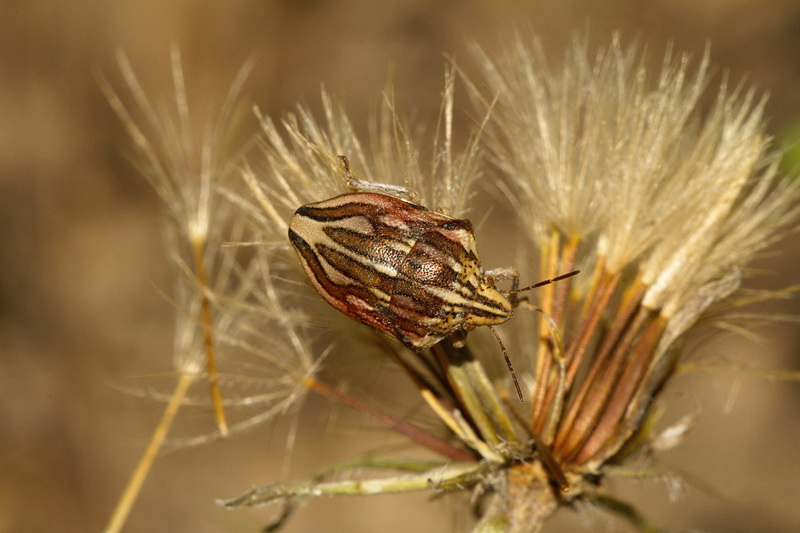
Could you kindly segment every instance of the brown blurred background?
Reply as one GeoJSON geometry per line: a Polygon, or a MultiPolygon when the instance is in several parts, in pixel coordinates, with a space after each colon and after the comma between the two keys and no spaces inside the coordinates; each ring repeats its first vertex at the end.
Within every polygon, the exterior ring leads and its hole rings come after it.
{"type": "MultiPolygon", "coordinates": [[[[150,94],[169,96],[169,46],[180,45],[190,90],[222,91],[244,60],[257,60],[245,93],[269,115],[280,116],[300,100],[318,110],[321,84],[343,102],[357,124],[378,100],[390,69],[401,105],[431,111],[442,88],[446,53],[471,70],[468,43],[477,40],[491,55],[515,27],[535,31],[556,61],[574,29],[589,29],[592,42],[606,44],[613,30],[646,41],[656,66],[668,41],[699,56],[710,42],[712,63],[738,80],[744,77],[771,95],[767,109],[772,133],[780,137],[800,121],[800,4],[796,0],[640,1],[399,1],[395,2],[302,0],[158,1],[9,1],[0,6],[0,497],[0,531],[100,531],[159,416],[162,405],[123,393],[115,386],[131,376],[170,372],[172,308],[157,292],[170,287],[168,263],[162,250],[158,199],[125,158],[129,141],[98,88],[96,73],[101,72],[120,88],[114,49],[124,49],[150,94]]],[[[670,392],[688,411],[699,405],[699,421],[685,444],[662,458],[725,495],[715,496],[689,485],[678,503],[670,503],[667,487],[647,482],[620,485],[620,494],[630,496],[652,521],[676,531],[800,531],[800,386],[728,372],[681,379],[670,392]]],[[[234,496],[254,484],[294,478],[333,459],[344,459],[371,449],[369,431],[319,435],[326,419],[308,409],[298,434],[298,447],[287,473],[282,471],[284,428],[264,428],[225,442],[161,457],[132,513],[126,531],[259,531],[271,510],[228,512],[215,507],[214,498],[234,496]]],[[[286,531],[434,531],[466,529],[462,507],[447,500],[428,504],[426,495],[313,501],[297,514],[286,531]]],[[[774,326],[763,330],[768,340],[761,345],[722,336],[704,346],[710,353],[772,368],[798,368],[797,326],[774,326]]],[[[760,289],[797,283],[797,238],[785,243],[782,259],[762,262],[774,273],[755,282],[760,289]]],[[[618,522],[583,523],[567,510],[548,530],[628,530],[618,522]]],[[[770,306],[786,313],[798,313],[797,299],[770,306]]]]}

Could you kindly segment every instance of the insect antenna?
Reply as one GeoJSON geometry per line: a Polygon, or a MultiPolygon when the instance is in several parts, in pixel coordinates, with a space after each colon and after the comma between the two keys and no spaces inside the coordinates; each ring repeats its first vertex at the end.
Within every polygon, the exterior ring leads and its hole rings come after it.
{"type": "MultiPolygon", "coordinates": [[[[512,377],[520,402],[524,402],[523,396],[521,390],[516,374],[509,357],[506,348],[499,335],[493,327],[489,325],[488,328],[492,331],[500,346],[505,360],[512,377]]],[[[546,285],[571,277],[580,273],[580,270],[576,270],[547,280],[541,281],[533,285],[519,289],[514,289],[506,291],[501,291],[502,294],[507,295],[515,295],[520,292],[526,291],[546,285]]]]}
{"type": "Polygon", "coordinates": [[[500,346],[508,368],[510,372],[518,395],[520,402],[524,402],[522,392],[519,384],[517,378],[516,374],[509,357],[506,348],[499,335],[494,328],[490,325],[487,326],[492,332],[496,338],[500,346]]]}
{"type": "Polygon", "coordinates": [[[576,275],[581,272],[580,270],[577,270],[558,276],[554,278],[542,281],[530,286],[519,289],[515,289],[506,291],[500,291],[505,295],[510,295],[529,290],[553,283],[576,275]]]}

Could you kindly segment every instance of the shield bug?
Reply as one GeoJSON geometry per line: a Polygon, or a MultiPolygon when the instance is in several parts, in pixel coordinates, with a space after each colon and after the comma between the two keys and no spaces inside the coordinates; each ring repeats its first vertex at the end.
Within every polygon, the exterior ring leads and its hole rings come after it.
{"type": "MultiPolygon", "coordinates": [[[[489,326],[499,341],[521,401],[522,394],[506,350],[492,326],[503,323],[513,316],[513,307],[508,296],[575,275],[576,271],[520,289],[500,292],[495,286],[493,277],[481,267],[472,225],[468,219],[457,219],[383,192],[354,192],[299,207],[292,218],[288,234],[305,271],[316,290],[329,304],[346,315],[395,338],[414,351],[425,350],[458,331],[470,331],[479,326],[489,326]]],[[[364,183],[351,177],[347,158],[341,156],[348,182],[355,187],[364,189],[364,183]]],[[[385,185],[367,185],[373,191],[386,191],[385,185]]]]}

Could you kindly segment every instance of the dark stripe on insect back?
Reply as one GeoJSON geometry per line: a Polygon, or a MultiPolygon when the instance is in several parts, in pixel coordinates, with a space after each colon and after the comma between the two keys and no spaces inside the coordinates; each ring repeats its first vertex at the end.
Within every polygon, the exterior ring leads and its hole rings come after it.
{"type": "Polygon", "coordinates": [[[302,206],[296,210],[296,214],[320,221],[330,221],[355,216],[377,217],[384,213],[390,212],[394,213],[399,212],[416,213],[428,211],[424,207],[386,195],[371,193],[364,194],[352,193],[321,202],[302,206]],[[344,202],[338,205],[326,206],[321,204],[331,203],[344,196],[348,197],[344,202]]]}
{"type": "MultiPolygon", "coordinates": [[[[343,276],[351,280],[356,287],[376,287],[381,289],[388,293],[391,289],[394,278],[381,273],[375,269],[372,265],[361,260],[350,257],[333,248],[323,244],[317,244],[316,251],[329,265],[343,276]]],[[[323,270],[322,275],[325,275],[323,270]]]]}
{"type": "Polygon", "coordinates": [[[380,208],[370,203],[349,202],[335,207],[315,207],[316,203],[300,207],[296,210],[295,215],[299,215],[313,220],[322,222],[338,220],[354,216],[364,216],[369,217],[373,216],[380,211],[380,208]]]}
{"type": "Polygon", "coordinates": [[[451,305],[446,300],[430,292],[420,285],[408,280],[397,279],[392,288],[392,294],[391,305],[393,309],[396,308],[401,315],[408,312],[416,314],[424,318],[440,318],[444,316],[448,313],[446,306],[451,305]]]}
{"type": "Polygon", "coordinates": [[[463,230],[471,235],[474,234],[474,230],[470,220],[466,219],[462,219],[452,218],[441,224],[442,228],[450,230],[454,230],[456,229],[463,230]]]}
{"type": "MultiPolygon", "coordinates": [[[[481,315],[482,311],[474,309],[470,306],[458,306],[454,309],[447,301],[425,290],[406,282],[395,283],[390,309],[393,317],[392,322],[396,329],[396,335],[400,340],[418,350],[428,347],[448,336],[455,330],[468,324],[466,317],[470,314],[474,316],[481,315]]],[[[488,317],[497,318],[495,314],[489,312],[488,317]]]]}
{"type": "Polygon", "coordinates": [[[437,341],[448,335],[449,331],[442,334],[437,333],[436,326],[444,320],[447,314],[444,308],[444,302],[439,299],[438,306],[435,300],[428,294],[424,300],[417,298],[417,292],[411,287],[403,287],[402,281],[399,285],[395,283],[395,291],[392,295],[391,304],[389,309],[395,329],[395,335],[407,346],[418,351],[426,346],[419,346],[427,336],[430,344],[434,344],[433,336],[437,341]]]}
{"type": "Polygon", "coordinates": [[[422,285],[431,285],[448,289],[458,291],[463,280],[463,274],[455,271],[453,265],[464,265],[476,261],[474,255],[468,252],[460,243],[450,240],[434,229],[426,232],[418,238],[404,262],[399,269],[399,276],[410,281],[415,281],[422,285]]]}
{"type": "Polygon", "coordinates": [[[433,293],[430,289],[407,280],[397,280],[392,289],[391,310],[399,316],[415,315],[421,317],[423,323],[426,318],[444,319],[451,314],[455,324],[463,324],[465,319],[468,315],[485,318],[507,318],[507,311],[495,303],[479,295],[471,294],[467,297],[458,292],[451,289],[444,289],[449,292],[443,296],[433,293]],[[469,303],[473,301],[479,301],[492,309],[477,308],[469,303]]]}
{"type": "Polygon", "coordinates": [[[383,265],[396,271],[402,263],[408,252],[395,247],[404,247],[403,234],[399,231],[379,226],[377,234],[366,235],[357,231],[339,227],[325,226],[322,231],[334,242],[358,256],[371,265],[383,265]]]}
{"type": "Polygon", "coordinates": [[[460,275],[451,266],[455,258],[444,247],[438,248],[419,238],[400,267],[398,276],[409,281],[414,281],[423,286],[428,285],[452,289],[458,286],[460,275]]]}
{"type": "Polygon", "coordinates": [[[313,280],[323,287],[325,291],[332,295],[339,296],[344,296],[344,294],[340,295],[336,294],[339,290],[339,285],[333,282],[326,274],[315,252],[312,248],[310,244],[290,228],[289,233],[289,238],[296,250],[302,259],[308,275],[313,276],[313,280]]]}
{"type": "Polygon", "coordinates": [[[309,244],[297,234],[290,229],[289,237],[296,250],[307,267],[306,272],[321,288],[320,295],[324,297],[328,303],[346,315],[363,322],[377,329],[393,334],[394,328],[389,319],[388,312],[366,288],[355,285],[340,285],[332,281],[326,274],[316,254],[309,244]],[[356,308],[350,303],[349,296],[355,297],[375,306],[374,312],[369,312],[356,308]]]}
{"type": "MultiPolygon", "coordinates": [[[[289,235],[291,241],[297,251],[301,256],[308,269],[316,282],[322,286],[323,290],[338,301],[345,304],[347,294],[354,294],[359,297],[367,298],[368,292],[361,287],[349,285],[344,286],[336,283],[328,277],[320,261],[316,251],[312,249],[311,245],[294,232],[290,230],[289,235]]],[[[346,272],[341,272],[346,278],[355,282],[358,280],[346,272]]],[[[320,256],[324,258],[324,254],[320,256]]]]}

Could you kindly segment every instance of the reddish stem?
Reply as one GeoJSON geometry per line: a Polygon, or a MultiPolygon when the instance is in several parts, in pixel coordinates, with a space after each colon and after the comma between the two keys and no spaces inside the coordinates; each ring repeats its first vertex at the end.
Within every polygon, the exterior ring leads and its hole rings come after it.
{"type": "Polygon", "coordinates": [[[412,423],[399,419],[372,406],[329,385],[314,379],[309,378],[305,380],[306,387],[329,397],[334,398],[371,416],[395,431],[405,436],[411,440],[447,458],[458,461],[475,461],[475,455],[467,451],[455,447],[435,437],[412,423]]]}

